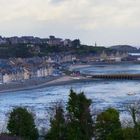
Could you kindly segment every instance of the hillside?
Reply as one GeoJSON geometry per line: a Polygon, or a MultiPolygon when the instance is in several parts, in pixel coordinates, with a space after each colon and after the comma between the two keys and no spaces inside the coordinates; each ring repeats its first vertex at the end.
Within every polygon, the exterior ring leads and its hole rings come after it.
{"type": "Polygon", "coordinates": [[[109,47],[114,50],[125,52],[133,53],[134,52],[138,52],[139,50],[135,47],[128,45],[117,45],[109,47]]]}

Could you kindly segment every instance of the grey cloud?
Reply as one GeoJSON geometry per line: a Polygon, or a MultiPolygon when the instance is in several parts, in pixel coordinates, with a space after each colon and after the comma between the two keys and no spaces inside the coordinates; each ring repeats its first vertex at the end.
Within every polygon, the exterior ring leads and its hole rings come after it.
{"type": "Polygon", "coordinates": [[[0,15],[0,32],[4,35],[8,36],[13,35],[28,35],[44,36],[42,37],[48,36],[51,34],[65,38],[80,38],[83,43],[94,44],[95,41],[102,45],[117,44],[117,42],[123,44],[133,44],[138,45],[139,41],[138,37],[140,36],[140,17],[139,19],[140,13],[140,0],[29,0],[13,0],[11,3],[11,0],[0,0],[0,10],[1,8],[0,15]]]}
{"type": "Polygon", "coordinates": [[[60,3],[68,1],[69,0],[50,0],[50,3],[53,4],[60,4],[60,3]]]}

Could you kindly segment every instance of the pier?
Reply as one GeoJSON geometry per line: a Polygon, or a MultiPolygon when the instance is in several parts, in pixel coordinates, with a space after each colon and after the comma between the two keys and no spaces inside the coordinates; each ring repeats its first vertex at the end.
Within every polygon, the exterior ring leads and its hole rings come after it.
{"type": "Polygon", "coordinates": [[[140,80],[140,74],[101,74],[99,75],[88,75],[86,76],[91,76],[91,78],[100,79],[109,79],[107,80],[112,79],[116,80],[114,79],[123,80],[140,80]]]}

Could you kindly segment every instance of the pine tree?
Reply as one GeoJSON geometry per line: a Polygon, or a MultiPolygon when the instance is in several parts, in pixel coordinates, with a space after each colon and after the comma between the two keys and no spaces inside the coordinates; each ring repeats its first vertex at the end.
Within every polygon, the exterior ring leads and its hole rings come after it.
{"type": "Polygon", "coordinates": [[[55,114],[53,118],[51,118],[50,123],[51,123],[51,127],[45,138],[47,140],[66,140],[66,126],[65,122],[64,113],[63,109],[61,105],[59,105],[55,107],[55,114]]]}
{"type": "Polygon", "coordinates": [[[83,92],[76,94],[71,88],[70,92],[69,99],[67,106],[68,116],[67,129],[67,139],[70,140],[91,140],[93,136],[93,122],[92,117],[90,111],[91,100],[86,98],[86,97],[83,92]]]}
{"type": "Polygon", "coordinates": [[[12,136],[18,136],[26,140],[37,140],[38,138],[38,132],[35,126],[34,118],[33,117],[31,113],[30,113],[24,108],[18,107],[20,108],[17,108],[13,109],[13,110],[10,114],[9,120],[8,123],[7,128],[12,136]]]}

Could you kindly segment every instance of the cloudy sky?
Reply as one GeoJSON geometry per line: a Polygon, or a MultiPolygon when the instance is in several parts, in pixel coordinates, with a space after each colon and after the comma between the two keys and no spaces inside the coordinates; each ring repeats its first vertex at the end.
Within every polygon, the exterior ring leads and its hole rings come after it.
{"type": "Polygon", "coordinates": [[[83,44],[94,44],[96,40],[97,44],[108,46],[115,44],[129,44],[133,45],[140,46],[140,0],[0,0],[0,34],[3,36],[13,36],[32,35],[42,37],[47,37],[50,35],[54,35],[58,37],[74,39],[75,38],[79,38],[83,44]]]}

